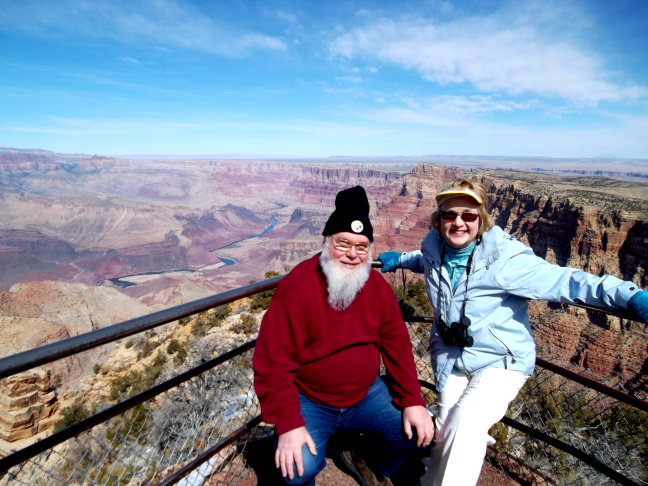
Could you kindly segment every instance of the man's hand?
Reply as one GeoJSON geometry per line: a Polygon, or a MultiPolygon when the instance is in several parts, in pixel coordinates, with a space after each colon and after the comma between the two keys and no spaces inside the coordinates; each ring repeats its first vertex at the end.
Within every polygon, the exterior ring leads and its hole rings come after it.
{"type": "Polygon", "coordinates": [[[304,472],[302,453],[302,448],[305,443],[312,455],[317,455],[315,443],[305,427],[304,426],[291,430],[279,436],[277,448],[275,454],[275,463],[277,468],[281,468],[282,477],[288,476],[291,481],[294,477],[294,467],[296,464],[298,476],[302,476],[304,472]]]}
{"type": "Polygon", "coordinates": [[[422,447],[429,446],[433,439],[435,428],[431,417],[426,408],[422,406],[413,406],[404,408],[403,413],[403,423],[404,431],[410,440],[412,437],[412,429],[415,429],[417,434],[417,446],[422,447]]]}

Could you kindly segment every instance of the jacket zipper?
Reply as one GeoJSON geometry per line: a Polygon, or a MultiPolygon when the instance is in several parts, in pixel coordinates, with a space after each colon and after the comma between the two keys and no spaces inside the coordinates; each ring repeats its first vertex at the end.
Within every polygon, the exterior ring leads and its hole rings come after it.
{"type": "MultiPolygon", "coordinates": [[[[491,329],[488,329],[489,333],[499,342],[506,352],[507,355],[510,356],[512,364],[516,364],[516,360],[513,354],[505,343],[499,338],[495,335],[491,329]]],[[[506,366],[506,361],[505,363],[505,368],[506,366]]]]}

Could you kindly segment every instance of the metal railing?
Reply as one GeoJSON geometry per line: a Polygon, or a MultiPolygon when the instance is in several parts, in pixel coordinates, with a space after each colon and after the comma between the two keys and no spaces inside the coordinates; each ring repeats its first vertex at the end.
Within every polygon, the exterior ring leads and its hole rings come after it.
{"type": "MultiPolygon", "coordinates": [[[[5,378],[99,346],[110,345],[140,355],[130,370],[111,377],[110,393],[86,395],[63,410],[85,412],[86,418],[0,459],[0,484],[97,485],[248,484],[251,474],[271,485],[276,469],[270,464],[272,428],[260,422],[258,402],[253,390],[251,360],[258,317],[245,306],[239,308],[249,322],[242,326],[242,313],[216,320],[215,309],[274,288],[282,277],[274,278],[0,359],[0,377],[5,378]],[[200,322],[213,325],[204,337],[190,338],[183,343],[184,355],[172,350],[171,343],[188,328],[200,322]],[[153,329],[180,319],[179,323],[153,336],[153,329]],[[220,332],[229,338],[210,341],[210,337],[220,332]],[[209,344],[219,347],[214,358],[209,344]],[[116,342],[131,337],[125,344],[116,342]]],[[[625,392],[621,387],[608,387],[584,373],[570,371],[571,366],[544,355],[537,360],[535,373],[510,407],[506,417],[490,432],[498,441],[488,452],[487,460],[491,467],[523,484],[623,484],[631,485],[648,484],[647,458],[648,403],[625,392]]],[[[432,407],[436,402],[427,344],[430,323],[428,318],[413,318],[409,328],[424,394],[432,407]]]]}

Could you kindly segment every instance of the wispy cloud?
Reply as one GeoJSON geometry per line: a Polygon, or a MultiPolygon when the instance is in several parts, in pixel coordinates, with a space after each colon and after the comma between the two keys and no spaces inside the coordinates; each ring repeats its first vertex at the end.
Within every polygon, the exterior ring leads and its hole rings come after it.
{"type": "Polygon", "coordinates": [[[337,37],[329,46],[333,54],[349,60],[376,61],[418,72],[424,80],[442,85],[467,83],[481,92],[500,92],[512,95],[539,95],[545,97],[556,97],[575,103],[594,105],[602,101],[619,101],[648,95],[646,87],[621,84],[613,81],[613,73],[606,71],[606,63],[598,54],[583,47],[578,41],[578,34],[586,35],[586,21],[579,22],[578,13],[556,3],[540,8],[536,2],[528,2],[529,8],[502,9],[488,15],[467,17],[445,22],[430,18],[380,19],[349,31],[337,37]]]}
{"type": "Polygon", "coordinates": [[[29,2],[2,2],[0,9],[0,31],[24,30],[33,35],[48,36],[69,36],[76,38],[104,39],[123,44],[151,43],[155,48],[164,47],[185,48],[218,55],[236,57],[246,55],[255,50],[281,51],[288,48],[283,40],[272,36],[238,27],[208,16],[190,4],[172,0],[157,0],[153,2],[134,2],[119,0],[108,2],[99,2],[92,0],[64,0],[53,2],[38,0],[29,2]]]}
{"type": "Polygon", "coordinates": [[[138,60],[134,58],[127,56],[124,56],[120,57],[120,60],[126,63],[133,64],[137,64],[135,65],[141,64],[141,61],[138,60]]]}
{"type": "Polygon", "coordinates": [[[15,132],[40,133],[75,137],[84,136],[95,136],[127,134],[135,132],[140,133],[173,132],[182,130],[211,129],[213,125],[197,123],[173,122],[163,122],[152,120],[142,120],[136,121],[108,119],[101,120],[80,118],[49,117],[44,123],[27,125],[3,126],[0,129],[15,132]]]}

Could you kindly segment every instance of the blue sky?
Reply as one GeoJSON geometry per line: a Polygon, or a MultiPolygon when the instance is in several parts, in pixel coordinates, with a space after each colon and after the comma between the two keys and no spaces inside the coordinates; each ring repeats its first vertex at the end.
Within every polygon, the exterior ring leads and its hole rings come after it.
{"type": "Polygon", "coordinates": [[[648,4],[645,0],[431,1],[161,0],[0,0],[0,146],[95,154],[272,154],[288,156],[465,154],[570,157],[614,156],[648,160],[648,4]]]}

